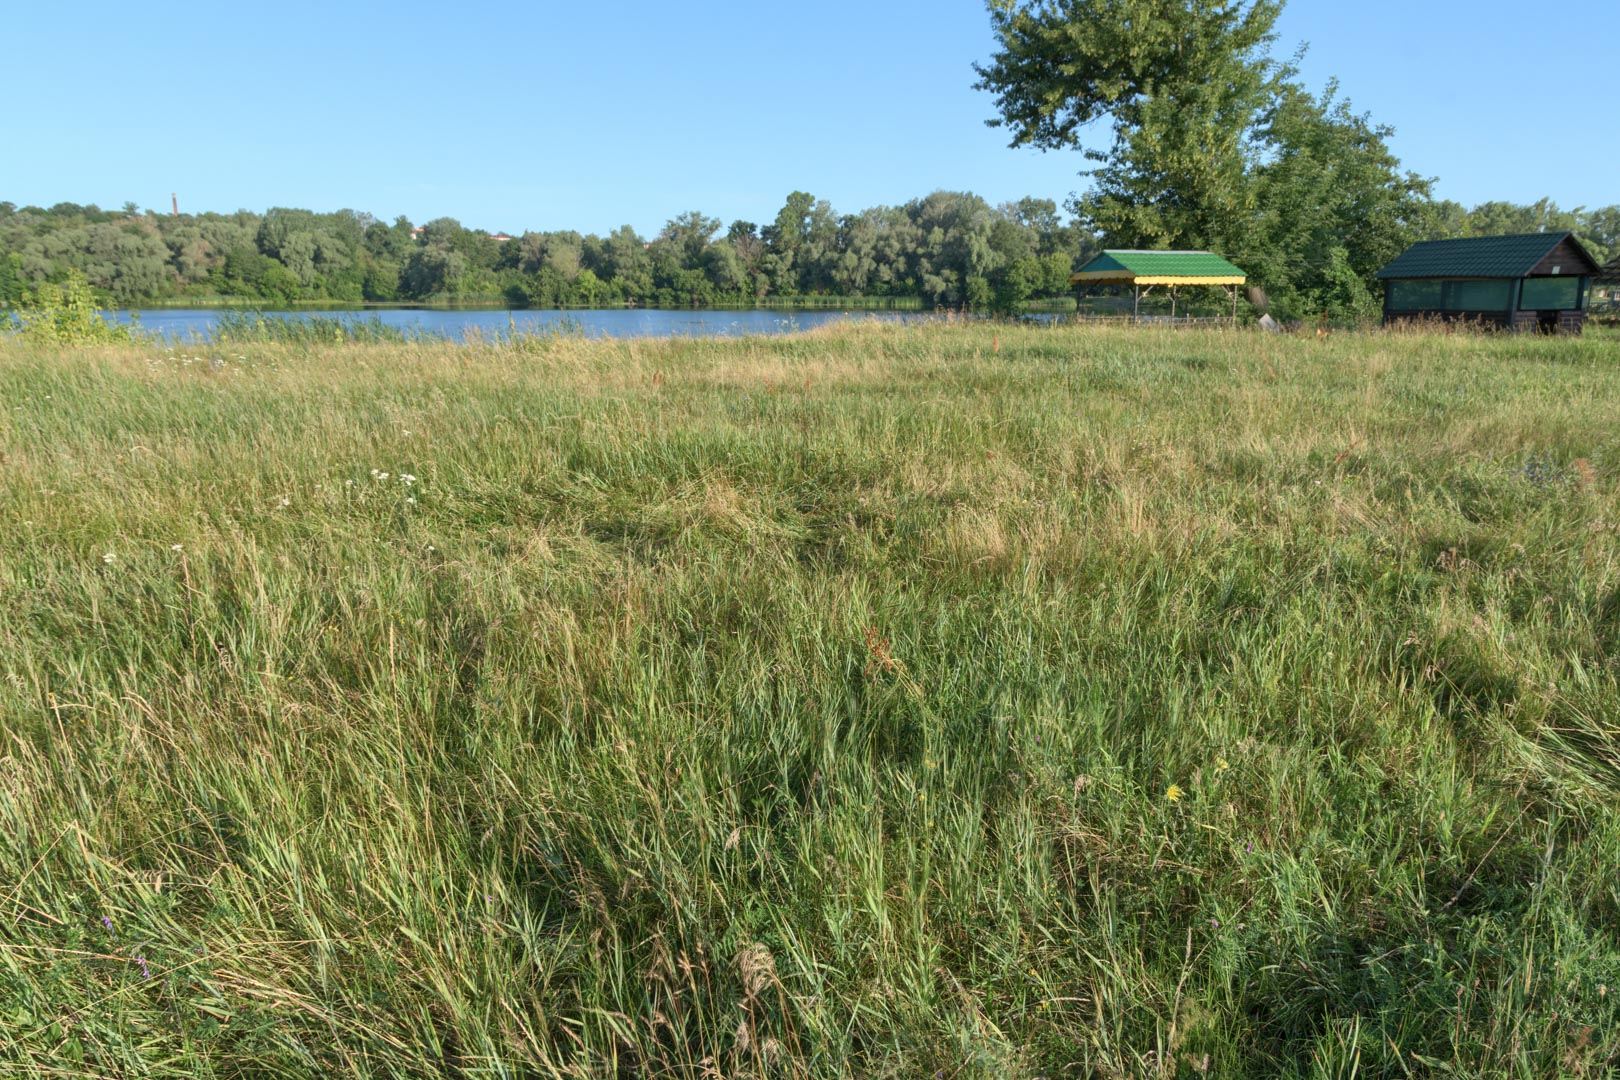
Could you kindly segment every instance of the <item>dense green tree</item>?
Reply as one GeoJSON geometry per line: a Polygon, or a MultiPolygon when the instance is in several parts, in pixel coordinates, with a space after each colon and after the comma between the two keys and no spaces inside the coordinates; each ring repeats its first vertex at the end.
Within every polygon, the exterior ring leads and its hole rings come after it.
{"type": "Polygon", "coordinates": [[[580,271],[574,283],[574,293],[573,302],[584,307],[595,307],[607,301],[613,292],[609,285],[601,281],[591,269],[587,268],[580,271]]]}
{"type": "Polygon", "coordinates": [[[1425,232],[1431,215],[1430,182],[1403,170],[1385,142],[1391,131],[1352,111],[1348,102],[1339,100],[1333,84],[1319,100],[1294,85],[1286,85],[1258,132],[1265,153],[1251,175],[1253,208],[1239,229],[1220,230],[1219,245],[1267,286],[1280,311],[1290,316],[1317,313],[1344,318],[1369,317],[1377,313],[1382,299],[1373,275],[1425,232]]]}
{"type": "Polygon", "coordinates": [[[420,300],[448,298],[469,293],[466,258],[461,253],[441,244],[429,244],[414,251],[401,271],[399,282],[399,294],[405,298],[420,300]]]}
{"type": "Polygon", "coordinates": [[[726,238],[736,255],[738,263],[744,276],[746,292],[756,299],[763,297],[769,291],[770,281],[763,264],[766,248],[757,226],[752,222],[737,219],[729,227],[726,238]]]}
{"type": "Polygon", "coordinates": [[[652,291],[651,263],[647,243],[627,224],[609,234],[602,246],[601,263],[596,269],[598,275],[621,283],[628,299],[634,302],[643,302],[652,291]]]}
{"type": "Polygon", "coordinates": [[[718,294],[725,294],[741,298],[751,294],[751,284],[745,265],[738,255],[735,246],[726,238],[707,246],[701,255],[699,267],[718,294]]]}
{"type": "Polygon", "coordinates": [[[399,296],[400,264],[386,258],[373,258],[366,261],[362,278],[362,298],[367,301],[378,302],[388,302],[396,300],[399,296]]]}
{"type": "Polygon", "coordinates": [[[722,227],[719,219],[711,218],[697,211],[688,211],[669,221],[660,235],[659,239],[671,244],[682,268],[695,268],[699,263],[712,237],[722,227]]]}
{"type": "Polygon", "coordinates": [[[800,287],[799,274],[796,264],[800,250],[804,246],[810,235],[810,217],[817,201],[808,192],[794,191],[788,197],[772,224],[761,230],[766,251],[763,261],[764,268],[770,280],[772,291],[781,294],[794,294],[800,287]]]}
{"type": "Polygon", "coordinates": [[[22,259],[20,255],[13,253],[2,253],[0,257],[0,308],[9,308],[15,306],[22,301],[26,291],[21,272],[22,259]]]}
{"type": "Polygon", "coordinates": [[[1590,211],[1576,210],[1577,222],[1576,231],[1599,261],[1604,262],[1620,256],[1620,205],[1611,205],[1590,211]]]}
{"type": "Polygon", "coordinates": [[[999,117],[988,122],[1012,130],[1012,144],[1051,149],[1078,147],[1102,161],[1142,128],[1166,127],[1162,101],[1186,100],[1196,121],[1182,124],[1190,146],[1228,138],[1226,95],[1250,95],[1256,82],[1264,83],[1273,66],[1266,55],[1282,0],[1033,0],[989,0],[989,13],[999,48],[988,65],[974,65],[981,79],[975,87],[995,93],[999,117]],[[1114,147],[1083,144],[1090,125],[1109,120],[1114,147]],[[1240,85],[1230,89],[1205,85],[1216,78],[1236,78],[1240,85]]]}

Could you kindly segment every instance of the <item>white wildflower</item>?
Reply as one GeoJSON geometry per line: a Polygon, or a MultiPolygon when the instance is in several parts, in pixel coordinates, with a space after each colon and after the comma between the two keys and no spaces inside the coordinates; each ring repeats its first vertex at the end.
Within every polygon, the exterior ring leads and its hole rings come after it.
{"type": "Polygon", "coordinates": [[[183,545],[178,543],[171,545],[170,550],[176,552],[181,552],[183,549],[183,545]]]}
{"type": "Polygon", "coordinates": [[[116,559],[116,554],[112,552],[107,552],[102,555],[102,560],[104,564],[111,565],[116,559]]]}

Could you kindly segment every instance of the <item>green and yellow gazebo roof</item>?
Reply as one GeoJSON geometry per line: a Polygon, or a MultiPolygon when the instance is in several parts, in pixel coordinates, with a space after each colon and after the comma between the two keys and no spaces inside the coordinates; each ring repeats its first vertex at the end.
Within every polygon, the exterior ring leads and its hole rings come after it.
{"type": "Polygon", "coordinates": [[[1136,286],[1183,286],[1198,285],[1231,286],[1246,284],[1246,275],[1241,269],[1219,256],[1207,251],[1176,251],[1106,250],[1069,277],[1070,284],[1116,284],[1136,286]]]}

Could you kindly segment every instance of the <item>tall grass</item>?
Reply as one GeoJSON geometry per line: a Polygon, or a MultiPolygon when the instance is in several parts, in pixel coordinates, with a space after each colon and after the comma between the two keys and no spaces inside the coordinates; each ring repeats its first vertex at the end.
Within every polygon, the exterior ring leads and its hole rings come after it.
{"type": "Polygon", "coordinates": [[[355,316],[297,316],[255,311],[221,310],[208,337],[215,343],[229,345],[264,344],[277,343],[299,346],[361,344],[403,344],[420,337],[442,342],[442,336],[427,334],[417,328],[386,325],[377,314],[366,318],[355,316]]]}
{"type": "Polygon", "coordinates": [[[137,346],[72,352],[0,342],[0,1072],[10,1076],[1606,1076],[1620,1068],[1620,425],[1620,344],[1422,334],[1309,338],[968,324],[859,324],[773,339],[325,343],[288,336],[252,342],[216,366],[137,346]]]}

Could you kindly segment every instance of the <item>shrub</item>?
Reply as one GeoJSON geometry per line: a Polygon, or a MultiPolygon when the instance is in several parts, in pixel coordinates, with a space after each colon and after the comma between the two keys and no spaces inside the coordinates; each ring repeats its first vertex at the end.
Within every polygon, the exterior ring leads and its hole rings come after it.
{"type": "Polygon", "coordinates": [[[75,346],[81,345],[134,343],[143,339],[138,323],[122,324],[101,314],[95,292],[81,273],[73,270],[61,284],[44,282],[26,293],[23,300],[11,317],[12,326],[22,338],[31,342],[75,346]]]}

